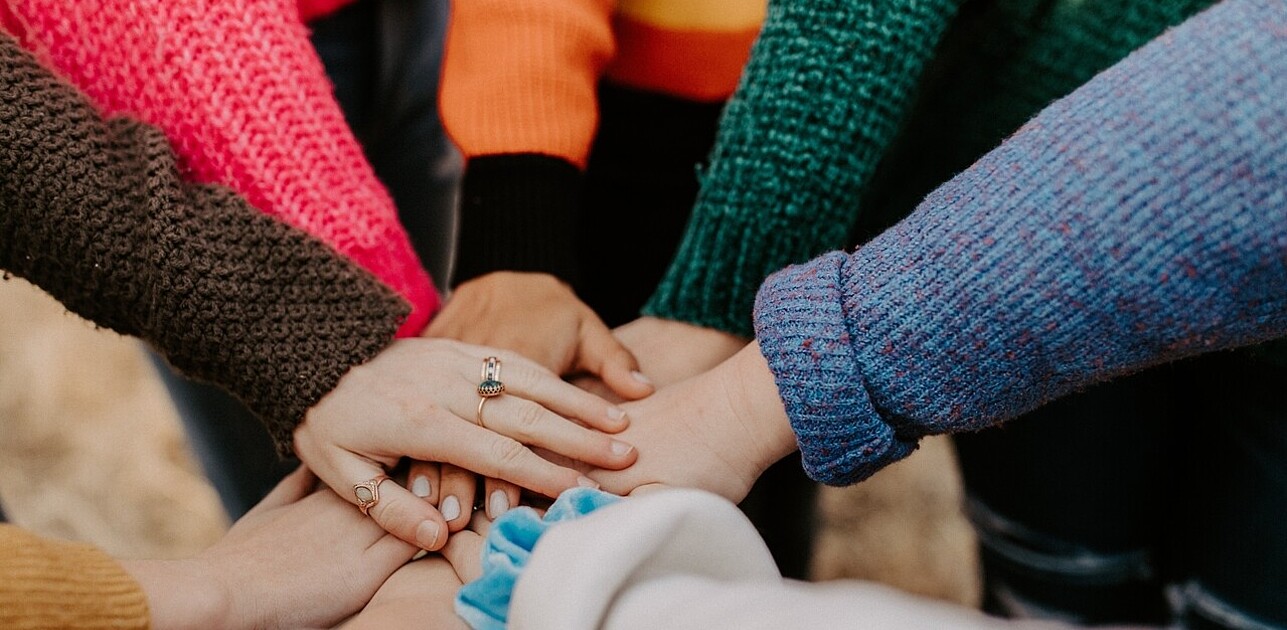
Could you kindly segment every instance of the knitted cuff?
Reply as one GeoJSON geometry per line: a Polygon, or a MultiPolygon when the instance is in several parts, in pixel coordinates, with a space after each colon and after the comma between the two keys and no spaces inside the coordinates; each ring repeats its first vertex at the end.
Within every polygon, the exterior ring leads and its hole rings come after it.
{"type": "Polygon", "coordinates": [[[774,375],[802,454],[804,468],[811,478],[830,485],[845,485],[858,482],[916,450],[918,435],[900,435],[872,402],[854,352],[854,345],[872,340],[853,338],[846,325],[841,288],[841,269],[848,257],[840,251],[817,258],[806,265],[792,266],[770,277],[759,292],[755,307],[756,332],[761,351],[774,375]]]}
{"type": "Polygon", "coordinates": [[[13,526],[0,525],[0,574],[5,578],[0,592],[0,628],[61,628],[70,630],[96,628],[148,628],[148,609],[146,596],[139,584],[122,566],[102,551],[87,544],[43,539],[13,526]]]}
{"type": "Polygon", "coordinates": [[[752,313],[759,284],[772,273],[789,264],[807,261],[819,253],[816,249],[823,243],[839,246],[837,238],[825,227],[808,228],[815,233],[805,234],[793,230],[788,236],[772,224],[755,221],[744,221],[725,213],[697,211],[691,220],[678,253],[655,292],[643,308],[643,314],[668,319],[683,321],[749,338],[753,336],[752,313]]]}
{"type": "Polygon", "coordinates": [[[537,154],[505,154],[471,158],[466,167],[462,187],[458,257],[452,285],[456,286],[473,278],[495,271],[524,271],[549,273],[572,285],[578,278],[575,251],[577,222],[583,174],[575,165],[561,158],[537,154]]]}

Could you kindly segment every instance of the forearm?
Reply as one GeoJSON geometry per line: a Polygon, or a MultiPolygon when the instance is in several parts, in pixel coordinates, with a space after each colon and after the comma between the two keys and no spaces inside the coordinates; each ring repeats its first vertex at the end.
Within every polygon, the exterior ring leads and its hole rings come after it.
{"type": "Polygon", "coordinates": [[[417,334],[437,306],[438,298],[399,222],[393,202],[374,174],[331,92],[331,87],[298,13],[297,0],[255,0],[182,2],[111,0],[97,3],[92,11],[58,0],[20,0],[9,4],[24,45],[85,93],[104,115],[127,114],[162,129],[175,148],[185,179],[222,184],[244,196],[255,208],[316,236],[384,281],[414,306],[402,334],[417,334]]]}
{"type": "Polygon", "coordinates": [[[610,19],[614,3],[610,0],[475,1],[453,3],[447,39],[440,102],[444,127],[467,159],[462,192],[459,258],[452,282],[458,284],[493,271],[527,271],[548,273],[570,283],[576,280],[575,236],[583,174],[598,119],[596,85],[613,49],[610,19]]]}
{"type": "Polygon", "coordinates": [[[784,397],[811,475],[833,484],[857,481],[912,450],[920,435],[975,429],[1005,420],[1093,382],[1189,355],[1257,342],[1287,333],[1287,103],[1287,41],[1277,35],[1287,21],[1282,5],[1264,0],[1230,0],[1161,38],[1049,108],[998,149],[931,195],[912,216],[849,256],[837,252],[780,273],[765,283],[757,302],[757,335],[784,397]]]}
{"type": "Polygon", "coordinates": [[[86,544],[43,539],[11,525],[0,525],[0,625],[6,628],[65,628],[70,630],[108,627],[119,628],[147,628],[149,619],[148,602],[144,592],[127,571],[105,553],[86,544]]]}
{"type": "Polygon", "coordinates": [[[71,310],[95,323],[148,341],[181,371],[229,389],[263,417],[284,453],[289,451],[289,432],[350,367],[364,362],[386,346],[408,311],[405,304],[379,282],[319,242],[260,213],[224,188],[183,184],[165,138],[155,129],[124,119],[104,122],[76,90],[57,79],[6,35],[0,34],[0,131],[7,140],[0,147],[0,268],[42,287],[71,310]]]}
{"type": "Polygon", "coordinates": [[[956,8],[957,0],[828,0],[824,2],[774,0],[739,87],[724,114],[709,167],[702,177],[702,188],[680,250],[644,313],[751,336],[751,310],[756,288],[770,272],[842,246],[858,210],[857,198],[893,137],[919,77],[956,8]]]}

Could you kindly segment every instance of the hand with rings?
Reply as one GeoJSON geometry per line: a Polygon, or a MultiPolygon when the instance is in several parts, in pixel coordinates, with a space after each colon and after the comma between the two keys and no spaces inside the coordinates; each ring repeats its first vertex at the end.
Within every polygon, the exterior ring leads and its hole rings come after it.
{"type": "Polygon", "coordinates": [[[428,550],[437,550],[446,542],[449,531],[457,531],[469,522],[476,475],[488,477],[489,512],[517,504],[520,487],[551,497],[576,485],[596,485],[576,470],[553,463],[532,452],[534,447],[599,468],[622,469],[636,461],[635,448],[610,436],[629,426],[623,410],[562,380],[557,375],[515,354],[444,339],[403,339],[395,342],[370,361],[349,371],[335,388],[312,408],[294,432],[295,453],[328,485],[395,536],[428,550]],[[406,489],[385,475],[403,458],[413,459],[406,489]]]}

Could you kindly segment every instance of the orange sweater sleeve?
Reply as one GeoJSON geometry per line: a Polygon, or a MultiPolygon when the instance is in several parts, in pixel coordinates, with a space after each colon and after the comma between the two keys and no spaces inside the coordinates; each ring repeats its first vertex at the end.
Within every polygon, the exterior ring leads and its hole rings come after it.
{"type": "Polygon", "coordinates": [[[138,584],[121,565],[100,550],[86,544],[44,539],[11,525],[0,525],[0,627],[18,630],[36,629],[147,628],[149,623],[146,595],[138,584]]]}
{"type": "Polygon", "coordinates": [[[466,158],[499,154],[539,154],[561,158],[584,169],[597,121],[596,84],[614,51],[612,28],[613,0],[458,0],[453,2],[446,43],[440,103],[444,127],[466,158]]]}

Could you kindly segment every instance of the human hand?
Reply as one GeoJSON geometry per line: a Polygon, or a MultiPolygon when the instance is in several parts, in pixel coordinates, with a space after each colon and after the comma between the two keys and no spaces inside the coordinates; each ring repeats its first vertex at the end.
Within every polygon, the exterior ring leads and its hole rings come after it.
{"type": "Polygon", "coordinates": [[[593,374],[624,399],[636,399],[652,393],[653,387],[639,372],[635,357],[614,336],[598,316],[575,295],[571,288],[554,276],[542,273],[493,272],[460,284],[425,332],[425,336],[452,338],[471,343],[511,350],[529,358],[558,375],[580,372],[593,374]]]}
{"type": "Polygon", "coordinates": [[[460,586],[481,576],[480,550],[492,519],[475,514],[469,522],[469,528],[452,536],[441,550],[441,555],[431,555],[406,565],[397,571],[382,585],[362,612],[342,627],[346,630],[371,628],[380,629],[404,626],[409,619],[415,619],[417,626],[436,628],[467,627],[454,611],[454,600],[460,586]]]}
{"type": "Polygon", "coordinates": [[[587,473],[607,491],[624,495],[645,484],[656,483],[710,490],[735,502],[744,498],[753,483],[768,466],[798,448],[771,372],[754,342],[709,372],[664,388],[648,398],[623,405],[632,418],[631,426],[619,435],[639,448],[639,460],[628,469],[619,471],[594,470],[587,473]]]}
{"type": "Polygon", "coordinates": [[[614,335],[637,359],[641,370],[658,389],[712,369],[744,348],[749,340],[720,330],[680,321],[644,316],[614,329],[614,335]]]}
{"type": "Polygon", "coordinates": [[[122,563],[147,593],[152,626],[159,628],[275,628],[328,627],[362,607],[390,575],[416,553],[416,547],[399,540],[362,515],[330,491],[315,492],[316,478],[303,466],[283,480],[263,501],[241,518],[219,542],[192,559],[169,561],[134,561],[122,563]]]}
{"type": "MultiPolygon", "coordinates": [[[[382,630],[409,626],[441,629],[469,627],[454,611],[454,599],[463,582],[445,557],[437,555],[429,555],[401,567],[384,583],[361,612],[341,626],[344,630],[358,630],[365,629],[382,630]]],[[[454,542],[460,535],[450,538],[454,542]]]]}
{"type": "MultiPolygon", "coordinates": [[[[509,353],[444,339],[400,339],[369,362],[350,370],[333,391],[316,404],[294,432],[296,454],[343,498],[356,504],[354,485],[380,476],[405,456],[419,460],[449,463],[479,474],[503,479],[549,496],[579,485],[595,485],[576,470],[549,462],[533,453],[527,446],[538,446],[575,460],[610,469],[629,466],[637,456],[632,446],[595,430],[617,432],[629,424],[622,410],[569,384],[529,360],[509,353]],[[504,369],[505,394],[487,399],[482,426],[476,424],[480,400],[477,390],[479,369],[486,356],[500,356],[504,369]]],[[[390,533],[430,551],[438,549],[446,540],[448,531],[443,517],[434,506],[393,482],[377,485],[380,495],[369,515],[390,533]]]]}

